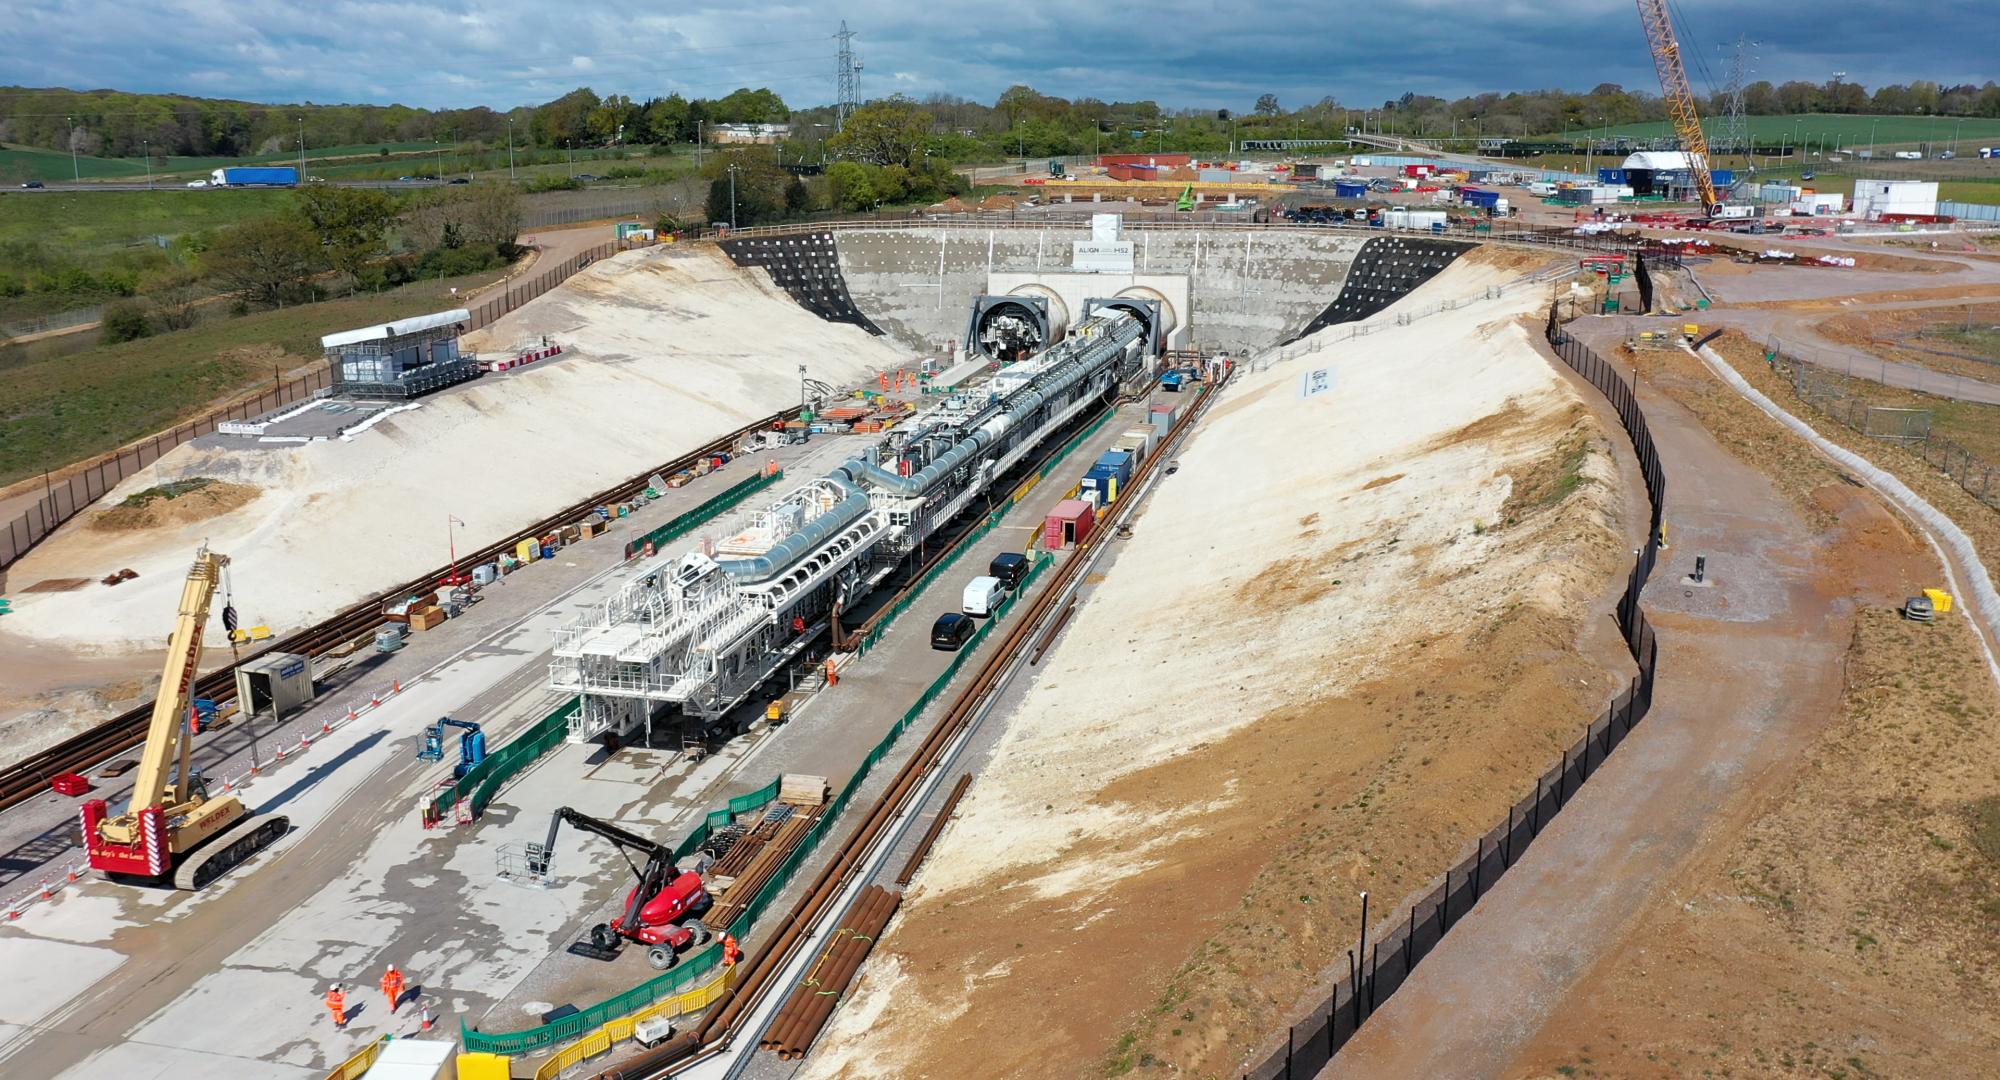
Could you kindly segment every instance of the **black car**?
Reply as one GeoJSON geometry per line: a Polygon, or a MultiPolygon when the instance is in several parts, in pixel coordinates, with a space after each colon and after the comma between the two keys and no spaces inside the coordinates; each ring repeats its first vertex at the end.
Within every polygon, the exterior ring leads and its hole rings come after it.
{"type": "Polygon", "coordinates": [[[993,558],[988,571],[989,575],[999,579],[1005,588],[1011,591],[1017,588],[1028,572],[1029,562],[1024,554],[1017,552],[1005,552],[993,558]]]}
{"type": "Polygon", "coordinates": [[[582,182],[594,182],[601,178],[594,174],[584,173],[586,174],[578,174],[575,179],[582,182]]]}
{"type": "Polygon", "coordinates": [[[939,617],[932,628],[931,642],[933,649],[956,652],[971,638],[976,628],[975,619],[961,612],[949,612],[939,617]]]}
{"type": "Polygon", "coordinates": [[[25,189],[42,189],[46,187],[43,181],[37,179],[24,182],[21,187],[25,189]]]}
{"type": "Polygon", "coordinates": [[[469,184],[470,180],[464,177],[455,177],[448,181],[449,184],[458,185],[469,184]]]}

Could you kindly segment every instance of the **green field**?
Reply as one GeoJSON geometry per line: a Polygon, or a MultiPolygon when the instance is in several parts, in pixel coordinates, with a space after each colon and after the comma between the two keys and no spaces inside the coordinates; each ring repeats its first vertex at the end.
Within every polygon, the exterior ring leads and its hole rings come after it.
{"type": "Polygon", "coordinates": [[[73,174],[71,156],[64,152],[6,145],[0,147],[0,179],[12,186],[29,179],[39,179],[49,182],[71,181],[76,173],[86,179],[120,179],[131,176],[144,177],[143,162],[81,156],[77,157],[73,174]]]}
{"type": "Polygon", "coordinates": [[[183,331],[41,359],[0,360],[0,485],[94,455],[203,413],[217,401],[269,381],[275,369],[288,369],[319,357],[318,337],[331,331],[375,324],[466,303],[449,295],[452,285],[464,292],[498,279],[500,270],[453,279],[418,283],[374,295],[364,295],[207,322],[183,331]]]}
{"type": "MultiPolygon", "coordinates": [[[[1956,130],[1960,155],[2000,141],[2000,119],[1915,116],[1878,116],[1831,114],[1802,114],[1778,116],[1753,116],[1744,118],[1752,139],[1760,145],[1776,145],[1783,142],[1820,144],[1867,147],[1872,131],[1877,149],[1931,142],[1948,146],[1956,130]]],[[[1673,134],[1670,123],[1663,121],[1591,129],[1603,137],[1662,138],[1673,134]]],[[[1724,120],[1705,117],[1703,127],[1712,142],[1722,133],[1724,120]]],[[[1571,127],[1568,136],[1575,139],[1586,132],[1571,127]]]]}
{"type": "Polygon", "coordinates": [[[269,214],[291,205],[292,196],[288,191],[269,189],[212,191],[180,189],[152,191],[48,191],[0,195],[0,242],[38,242],[78,256],[106,253],[130,246],[148,243],[157,235],[174,236],[237,223],[251,217],[269,214]]]}

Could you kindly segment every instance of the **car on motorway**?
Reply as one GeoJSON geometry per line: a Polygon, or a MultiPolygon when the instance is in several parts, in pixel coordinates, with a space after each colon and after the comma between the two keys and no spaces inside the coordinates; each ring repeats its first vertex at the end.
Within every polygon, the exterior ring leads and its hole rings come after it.
{"type": "Polygon", "coordinates": [[[465,177],[455,177],[448,181],[449,184],[458,185],[469,184],[470,180],[465,177]]]}
{"type": "Polygon", "coordinates": [[[975,629],[975,621],[969,616],[961,612],[949,612],[936,619],[931,634],[931,646],[936,650],[957,652],[971,637],[975,629]]]}
{"type": "Polygon", "coordinates": [[[593,182],[601,179],[598,175],[586,173],[577,175],[574,179],[584,182],[593,182]]]}
{"type": "Polygon", "coordinates": [[[45,183],[38,179],[23,182],[20,186],[24,189],[41,189],[45,188],[45,183]]]}
{"type": "Polygon", "coordinates": [[[193,189],[204,188],[209,186],[208,180],[198,180],[187,182],[186,187],[193,189]]]}
{"type": "Polygon", "coordinates": [[[325,178],[321,176],[310,176],[306,179],[308,183],[325,183],[325,178]]]}

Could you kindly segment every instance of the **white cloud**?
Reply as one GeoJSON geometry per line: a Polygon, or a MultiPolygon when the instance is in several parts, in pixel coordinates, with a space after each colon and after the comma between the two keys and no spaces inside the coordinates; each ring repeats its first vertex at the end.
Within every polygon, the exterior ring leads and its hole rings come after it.
{"type": "MultiPolygon", "coordinates": [[[[1004,8],[958,0],[915,4],[852,0],[838,14],[818,5],[690,0],[638,12],[528,0],[87,0],[40,5],[18,0],[2,19],[7,82],[219,94],[256,100],[398,102],[420,106],[513,105],[546,100],[584,83],[601,93],[720,95],[738,86],[769,86],[794,104],[822,104],[833,99],[834,31],[844,14],[865,65],[861,92],[953,93],[988,101],[1014,82],[1062,95],[1244,108],[1263,91],[1295,103],[1331,95],[1359,106],[1411,91],[1442,96],[1561,85],[1584,90],[1604,80],[1651,90],[1653,77],[1636,11],[1599,0],[1421,0],[1413,5],[1328,5],[1322,0],[1265,0],[1240,5],[1201,0],[1017,1],[1004,8]]],[[[1717,67],[1715,44],[1742,31],[1764,43],[1759,77],[1824,80],[1833,69],[1868,85],[1919,78],[1977,82],[1992,76],[1981,34],[1885,36],[1869,29],[1899,25],[1974,27],[1992,22],[1982,0],[1824,1],[1804,20],[1788,9],[1737,5],[1731,0],[1681,0],[1684,45],[1691,60],[1717,67]]]]}

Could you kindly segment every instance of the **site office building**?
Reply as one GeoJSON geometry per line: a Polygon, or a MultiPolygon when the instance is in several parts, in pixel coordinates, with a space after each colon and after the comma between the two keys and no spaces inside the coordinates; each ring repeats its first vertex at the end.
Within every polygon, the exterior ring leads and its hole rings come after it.
{"type": "Polygon", "coordinates": [[[1857,217],[1872,220],[1888,215],[1905,215],[1928,216],[1937,214],[1938,183],[1931,181],[1903,180],[1856,180],[1854,190],[1853,211],[1857,217]]]}

